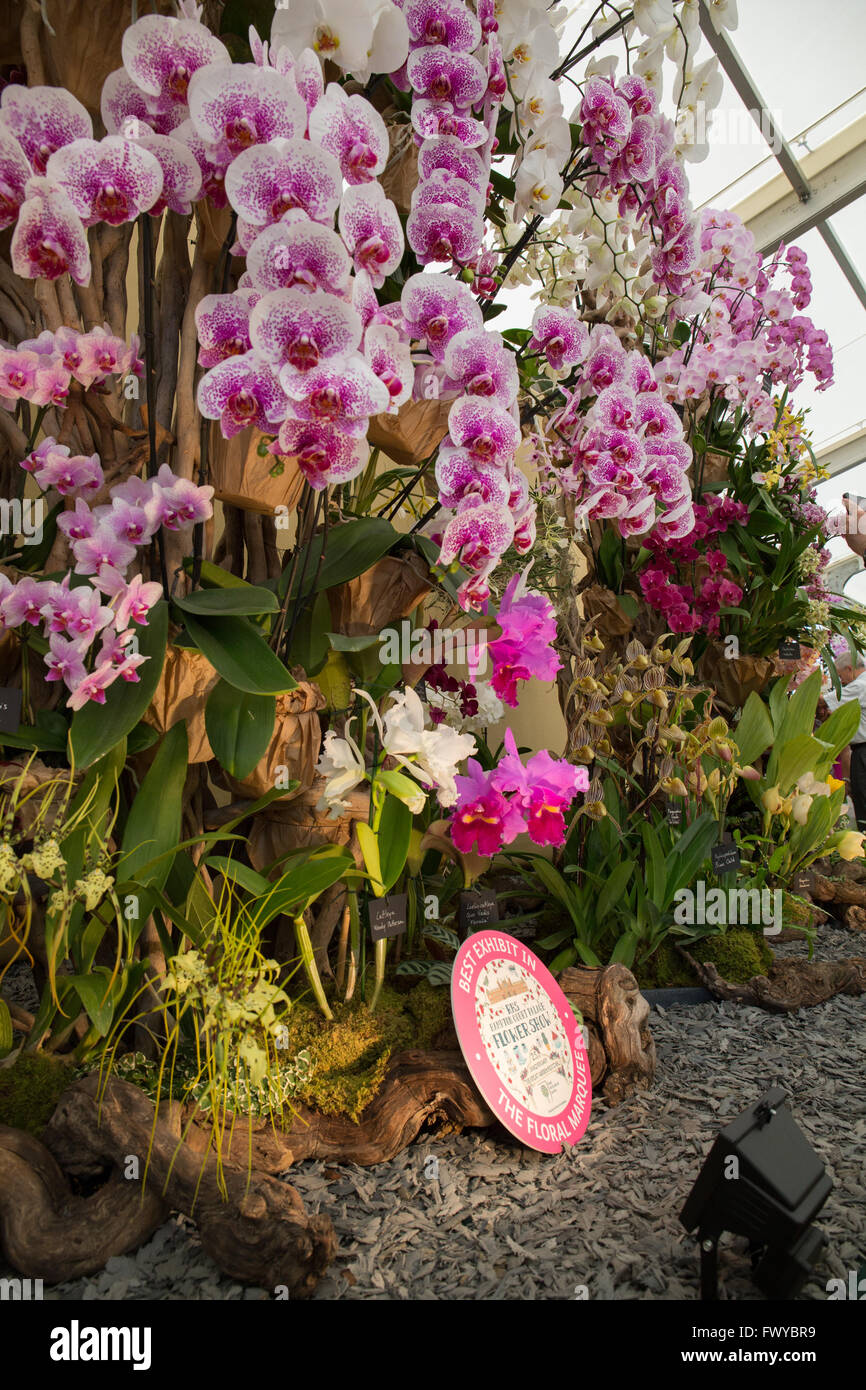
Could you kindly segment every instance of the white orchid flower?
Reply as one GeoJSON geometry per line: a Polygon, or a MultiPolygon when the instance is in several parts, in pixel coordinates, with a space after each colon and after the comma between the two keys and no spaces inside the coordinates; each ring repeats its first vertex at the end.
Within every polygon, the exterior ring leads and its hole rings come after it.
{"type": "Polygon", "coordinates": [[[333,731],[328,731],[325,735],[322,749],[316,770],[326,781],[317,809],[322,810],[328,809],[335,820],[350,804],[344,798],[366,778],[367,773],[364,759],[358,746],[348,733],[349,719],[344,737],[340,737],[333,731]]]}

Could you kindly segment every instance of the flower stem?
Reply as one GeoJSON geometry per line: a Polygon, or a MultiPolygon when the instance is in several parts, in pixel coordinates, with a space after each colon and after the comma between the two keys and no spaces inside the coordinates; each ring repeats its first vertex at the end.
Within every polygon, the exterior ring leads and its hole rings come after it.
{"type": "Polygon", "coordinates": [[[302,961],[312,989],[318,1003],[326,1019],[333,1021],[333,1015],[327,1000],[315,960],[315,957],[307,925],[301,914],[295,918],[295,930],[302,961]]]}

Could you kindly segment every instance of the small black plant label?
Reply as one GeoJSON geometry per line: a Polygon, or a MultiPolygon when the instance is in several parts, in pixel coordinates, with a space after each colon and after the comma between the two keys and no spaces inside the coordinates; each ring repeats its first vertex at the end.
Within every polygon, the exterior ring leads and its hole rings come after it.
{"type": "Polygon", "coordinates": [[[713,871],[717,876],[738,870],[740,866],[740,853],[736,843],[726,841],[713,846],[711,850],[711,859],[713,871]]]}
{"type": "Polygon", "coordinates": [[[368,914],[372,941],[376,941],[405,934],[407,930],[407,905],[408,899],[406,894],[396,894],[377,899],[370,899],[368,903],[368,914]]]}
{"type": "Polygon", "coordinates": [[[683,806],[681,801],[674,800],[666,802],[665,813],[665,817],[668,824],[672,826],[678,826],[682,824],[683,818],[683,806]]]}
{"type": "Polygon", "coordinates": [[[807,895],[811,894],[814,884],[814,876],[812,872],[808,870],[796,872],[791,881],[791,891],[798,895],[807,895]]]}
{"type": "Polygon", "coordinates": [[[491,890],[480,890],[460,893],[458,917],[461,934],[464,938],[499,920],[498,906],[495,893],[491,890]]]}
{"type": "Polygon", "coordinates": [[[22,704],[22,689],[0,687],[0,732],[17,732],[19,727],[22,704]]]}
{"type": "Polygon", "coordinates": [[[795,639],[786,639],[780,642],[778,653],[779,659],[784,660],[799,660],[801,656],[800,642],[795,639]]]}

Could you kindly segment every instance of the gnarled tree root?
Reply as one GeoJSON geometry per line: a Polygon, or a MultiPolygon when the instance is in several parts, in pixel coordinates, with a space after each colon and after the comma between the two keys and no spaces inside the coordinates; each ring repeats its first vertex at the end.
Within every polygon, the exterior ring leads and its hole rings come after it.
{"type": "Polygon", "coordinates": [[[594,1092],[601,1090],[610,1105],[616,1105],[636,1091],[648,1089],[652,1084],[656,1068],[656,1052],[648,1022],[650,1009],[632,973],[621,963],[613,963],[602,969],[574,967],[563,970],[558,981],[566,997],[582,1014],[589,1037],[588,1053],[594,1092]]]}
{"type": "Polygon", "coordinates": [[[108,1258],[133,1250],[149,1238],[168,1216],[168,1207],[155,1190],[142,1193],[139,1185],[129,1183],[117,1172],[90,1197],[74,1196],[55,1158],[40,1141],[21,1131],[0,1125],[0,1247],[11,1264],[25,1276],[55,1283],[87,1275],[103,1268],[108,1258]]]}
{"type": "MultiPolygon", "coordinates": [[[[476,1088],[460,1053],[408,1051],[393,1057],[380,1089],[356,1121],[344,1115],[326,1115],[298,1104],[288,1133],[275,1132],[268,1123],[252,1122],[252,1167],[275,1174],[304,1159],[324,1159],[367,1166],[390,1160],[411,1144],[425,1125],[447,1133],[467,1127],[486,1127],[495,1120],[476,1088]]],[[[239,1121],[227,1158],[237,1154],[235,1161],[246,1161],[251,1132],[246,1121],[239,1121]]],[[[205,1142],[202,1132],[197,1139],[190,1134],[190,1143],[205,1142]]]]}
{"type": "MultiPolygon", "coordinates": [[[[310,1295],[336,1251],[336,1238],[329,1218],[308,1215],[296,1190],[271,1176],[241,1167],[222,1167],[227,1201],[220,1190],[214,1156],[180,1140],[173,1125],[154,1117],[154,1106],[138,1088],[111,1077],[101,1093],[96,1074],[71,1086],[62,1096],[45,1133],[45,1142],[56,1159],[70,1171],[101,1161],[123,1166],[130,1155],[137,1155],[147,1191],[160,1196],[170,1208],[190,1215],[196,1221],[203,1247],[227,1276],[271,1290],[285,1287],[293,1298],[310,1295]]],[[[238,1144],[237,1161],[246,1163],[246,1154],[238,1144]]]]}
{"type": "Polygon", "coordinates": [[[807,961],[795,958],[775,960],[768,976],[754,976],[744,984],[734,984],[724,980],[712,962],[698,962],[684,947],[678,947],[706,987],[718,999],[756,1005],[770,1012],[788,1012],[825,1002],[838,994],[859,995],[866,992],[866,959],[858,957],[840,961],[807,961]]]}

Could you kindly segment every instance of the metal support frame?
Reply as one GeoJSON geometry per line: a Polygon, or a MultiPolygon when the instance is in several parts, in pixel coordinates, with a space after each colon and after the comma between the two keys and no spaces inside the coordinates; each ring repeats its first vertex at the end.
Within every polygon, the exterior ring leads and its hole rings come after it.
{"type": "Polygon", "coordinates": [[[791,146],[776,126],[768,107],[740,56],[725,32],[715,30],[704,1],[700,9],[701,28],[728,78],[766,140],[774,157],[788,180],[798,201],[798,207],[790,197],[755,221],[752,227],[759,249],[765,252],[774,250],[783,239],[788,241],[813,228],[817,229],[861,303],[866,307],[866,286],[849,255],[827,219],[866,192],[866,152],[856,151],[846,178],[828,177],[830,170],[813,184],[809,181],[791,146]],[[759,225],[777,213],[775,225],[759,225]],[[779,221],[785,225],[780,231],[779,221]]]}

